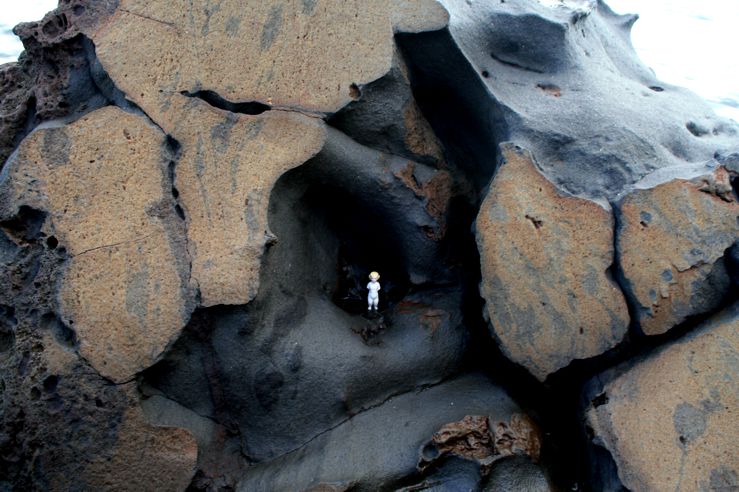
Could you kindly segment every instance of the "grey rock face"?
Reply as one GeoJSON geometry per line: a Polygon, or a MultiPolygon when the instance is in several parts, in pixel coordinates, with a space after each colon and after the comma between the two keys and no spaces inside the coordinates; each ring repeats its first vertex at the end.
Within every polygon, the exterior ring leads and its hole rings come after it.
{"type": "Polygon", "coordinates": [[[412,64],[416,64],[427,80],[417,82],[427,90],[434,86],[464,86],[467,93],[461,93],[456,102],[467,109],[466,125],[474,124],[488,141],[513,140],[533,152],[546,175],[563,190],[573,194],[596,199],[612,198],[653,170],[690,162],[702,162],[736,149],[739,129],[735,123],[715,116],[705,103],[687,90],[664,84],[636,57],[630,41],[630,30],[637,17],[616,15],[603,1],[580,2],[576,8],[566,2],[556,7],[550,7],[533,0],[497,2],[469,2],[462,0],[443,0],[450,15],[449,33],[428,33],[402,43],[412,64]],[[449,51],[460,50],[463,59],[449,51]],[[460,76],[459,71],[475,71],[460,76]]]}
{"type": "Polygon", "coordinates": [[[467,414],[488,415],[491,420],[507,421],[517,410],[516,405],[498,388],[491,384],[483,377],[471,375],[449,381],[437,386],[392,398],[377,407],[362,413],[318,437],[303,447],[276,460],[271,460],[247,470],[238,485],[237,490],[284,490],[292,488],[305,489],[323,482],[328,483],[354,484],[358,490],[386,490],[401,478],[413,473],[418,462],[423,445],[439,427],[448,422],[459,420],[467,414]],[[361,457],[358,461],[346,457],[361,457]]]}

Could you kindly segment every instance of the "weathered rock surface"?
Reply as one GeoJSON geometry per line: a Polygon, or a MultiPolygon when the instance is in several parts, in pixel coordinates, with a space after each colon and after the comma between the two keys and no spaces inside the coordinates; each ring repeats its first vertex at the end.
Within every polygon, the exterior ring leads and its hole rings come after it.
{"type": "Polygon", "coordinates": [[[177,121],[172,131],[181,148],[176,170],[175,184],[187,223],[188,246],[192,262],[192,274],[199,287],[202,306],[221,304],[245,304],[253,299],[259,287],[259,270],[265,245],[274,239],[267,224],[267,211],[270,193],[277,179],[286,171],[303,163],[319,151],[325,139],[325,129],[322,121],[298,113],[274,111],[255,116],[231,113],[214,108],[195,98],[186,102],[183,118],[177,121]]]}
{"type": "MultiPolygon", "coordinates": [[[[427,96],[420,103],[445,146],[470,161],[469,148],[484,148],[484,143],[469,142],[468,135],[478,132],[490,141],[514,140],[535,154],[544,173],[565,192],[597,199],[614,197],[655,169],[712,159],[715,153],[736,152],[739,129],[735,122],[715,116],[705,102],[685,89],[664,84],[637,58],[630,41],[630,30],[637,16],[616,14],[601,0],[562,2],[554,7],[538,0],[475,2],[463,0],[441,0],[450,15],[449,30],[400,38],[404,54],[424,79],[416,83],[427,96]],[[453,105],[439,99],[454,90],[453,105]],[[457,129],[443,121],[457,114],[457,129]]],[[[494,162],[480,161],[492,171],[494,162]]]]}
{"type": "Polygon", "coordinates": [[[79,340],[79,351],[101,374],[118,382],[130,380],[136,373],[152,364],[185,325],[193,305],[180,219],[176,216],[167,176],[167,162],[163,157],[164,135],[144,119],[113,108],[103,108],[67,126],[40,129],[25,139],[14,158],[8,163],[2,183],[4,217],[11,217],[23,206],[48,212],[48,245],[64,247],[70,258],[61,280],[59,295],[59,308],[66,325],[73,325],[79,340]]]}
{"type": "Polygon", "coordinates": [[[486,415],[492,421],[509,421],[512,414],[520,411],[505,393],[481,376],[466,376],[423,390],[397,396],[376,407],[357,415],[291,453],[255,466],[246,471],[238,485],[237,490],[261,490],[306,489],[320,483],[351,485],[358,490],[378,490],[391,487],[401,478],[413,473],[419,460],[421,449],[430,436],[446,423],[458,420],[469,414],[486,415]],[[361,460],[346,459],[349,456],[362,456],[361,460]]]}
{"type": "Polygon", "coordinates": [[[99,58],[117,86],[164,128],[169,128],[172,98],[181,97],[180,92],[212,91],[227,101],[238,102],[256,101],[276,109],[289,108],[311,112],[335,112],[353,99],[357,86],[379,79],[390,70],[393,50],[393,31],[416,32],[443,28],[447,21],[446,11],[435,1],[410,2],[381,1],[352,8],[337,0],[277,3],[227,1],[212,5],[206,1],[193,4],[183,1],[158,3],[136,0],[122,0],[111,20],[93,35],[99,58]]]}
{"type": "Polygon", "coordinates": [[[118,425],[115,444],[106,452],[102,452],[87,465],[81,479],[89,488],[97,490],[165,490],[177,491],[186,489],[194,474],[198,455],[198,448],[195,440],[188,430],[177,428],[153,427],[146,422],[140,407],[134,385],[128,385],[130,407],[124,412],[118,425]]]}
{"type": "Polygon", "coordinates": [[[9,326],[13,335],[0,352],[0,377],[3,410],[0,415],[0,486],[10,489],[31,490],[39,488],[56,491],[90,489],[141,490],[155,483],[160,490],[183,490],[194,473],[197,449],[188,431],[153,427],[142,419],[135,382],[115,386],[102,377],[76,353],[76,334],[50,312],[60,259],[64,256],[58,249],[45,248],[31,235],[25,235],[27,242],[12,249],[0,240],[0,275],[6,288],[0,292],[0,324],[9,326]],[[19,262],[35,265],[35,273],[31,277],[18,266],[19,262]],[[15,307],[7,307],[10,300],[15,307]]]}
{"type": "Polygon", "coordinates": [[[29,74],[23,70],[18,63],[8,63],[0,66],[0,170],[12,152],[17,146],[27,124],[28,113],[32,110],[30,98],[32,93],[33,83],[29,74]]]}
{"type": "Polygon", "coordinates": [[[610,349],[624,337],[629,321],[624,297],[607,272],[613,261],[613,218],[609,212],[594,202],[561,194],[538,170],[531,154],[512,144],[502,144],[503,160],[480,211],[476,225],[482,272],[481,290],[493,331],[503,350],[510,359],[522,365],[541,380],[576,359],[592,357],[610,349]]]}
{"type": "Polygon", "coordinates": [[[0,169],[25,135],[34,127],[45,121],[66,117],[78,117],[107,103],[106,98],[100,91],[90,72],[93,61],[89,57],[89,44],[81,33],[92,29],[105,20],[115,7],[115,0],[90,1],[86,0],[61,1],[58,9],[49,13],[40,21],[20,24],[14,28],[14,33],[20,37],[25,49],[18,62],[5,64],[0,70],[0,115],[0,169]]]}
{"type": "Polygon", "coordinates": [[[595,434],[595,442],[609,450],[617,464],[619,477],[628,490],[731,490],[739,487],[737,475],[739,428],[735,425],[739,416],[739,386],[737,382],[737,363],[739,355],[739,305],[734,304],[689,335],[610,377],[606,375],[598,405],[588,410],[587,419],[595,434]]]}
{"type": "Polygon", "coordinates": [[[724,253],[739,239],[739,207],[726,169],[719,167],[713,172],[691,180],[674,180],[649,189],[637,190],[627,195],[617,206],[619,221],[616,246],[628,293],[636,306],[637,320],[645,334],[652,335],[664,333],[690,316],[708,312],[716,308],[729,291],[730,279],[724,264],[724,253]]]}
{"type": "Polygon", "coordinates": [[[437,166],[443,164],[443,158],[441,144],[423,115],[411,91],[408,67],[401,53],[396,49],[393,56],[393,61],[390,71],[381,78],[366,85],[357,87],[359,93],[356,99],[343,108],[330,119],[329,123],[360,143],[386,153],[437,166]]]}
{"type": "Polygon", "coordinates": [[[676,456],[685,458],[682,489],[736,487],[735,434],[717,435],[735,419],[735,329],[719,343],[698,342],[728,329],[710,327],[675,342],[690,326],[663,337],[624,337],[629,319],[622,293],[609,276],[614,254],[613,216],[597,203],[612,202],[627,219],[629,202],[658,207],[667,227],[637,244],[636,273],[617,277],[638,319],[639,286],[664,282],[648,261],[691,265],[670,284],[665,326],[735,299],[739,282],[739,244],[727,249],[735,233],[736,182],[718,174],[704,186],[691,181],[721,166],[736,174],[739,130],[686,91],[660,83],[634,56],[627,34],[635,17],[615,15],[602,1],[379,1],[354,4],[336,0],[214,1],[64,0],[41,21],[16,27],[27,51],[17,63],[0,68],[0,295],[0,490],[170,489],[175,490],[518,490],[619,490],[640,474],[674,479],[676,456]],[[685,357],[683,345],[728,354],[726,363],[694,355],[690,366],[656,356],[631,368],[640,404],[617,395],[629,392],[612,382],[616,400],[596,396],[591,416],[615,460],[600,446],[591,464],[576,396],[595,371],[664,343],[685,357]],[[367,273],[381,271],[380,312],[366,315],[367,273]],[[643,397],[663,390],[669,409],[643,397]],[[574,360],[602,356],[547,377],[574,360]],[[653,460],[669,444],[668,466],[653,460]],[[657,437],[638,448],[630,435],[657,437]],[[501,142],[516,142],[533,156],[501,142]],[[589,469],[605,473],[587,480],[589,469]],[[478,244],[471,232],[476,215],[478,244]]]}

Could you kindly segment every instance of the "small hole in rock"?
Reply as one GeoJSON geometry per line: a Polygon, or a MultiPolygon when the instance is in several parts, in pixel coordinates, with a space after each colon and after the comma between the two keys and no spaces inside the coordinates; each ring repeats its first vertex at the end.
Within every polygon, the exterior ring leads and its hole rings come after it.
{"type": "Polygon", "coordinates": [[[50,393],[56,391],[59,381],[59,377],[55,375],[51,375],[44,379],[43,383],[43,387],[45,392],[50,393]]]}
{"type": "Polygon", "coordinates": [[[606,393],[605,392],[596,396],[591,402],[594,408],[596,408],[603,405],[608,403],[609,399],[606,393]]]}
{"type": "Polygon", "coordinates": [[[361,91],[357,84],[352,83],[349,88],[349,96],[354,100],[358,100],[361,96],[361,91]]]}
{"type": "Polygon", "coordinates": [[[489,78],[490,75],[488,71],[487,70],[483,70],[481,73],[484,78],[489,78]]]}
{"type": "Polygon", "coordinates": [[[664,90],[664,88],[659,86],[649,86],[649,89],[656,92],[663,92],[664,90]]]}
{"type": "Polygon", "coordinates": [[[58,240],[54,237],[56,236],[50,236],[46,239],[46,243],[49,249],[54,249],[59,245],[58,240]]]}

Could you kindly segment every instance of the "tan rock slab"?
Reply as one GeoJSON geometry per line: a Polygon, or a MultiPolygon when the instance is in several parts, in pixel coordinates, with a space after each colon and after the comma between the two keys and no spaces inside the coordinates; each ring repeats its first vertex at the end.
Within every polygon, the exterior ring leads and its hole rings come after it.
{"type": "Polygon", "coordinates": [[[326,136],[325,124],[319,119],[294,112],[272,111],[253,116],[218,110],[201,101],[188,99],[182,118],[177,121],[172,133],[182,147],[176,170],[176,185],[187,220],[188,245],[192,262],[192,275],[200,289],[202,305],[243,304],[252,300],[258,291],[261,260],[266,244],[276,238],[268,229],[268,208],[271,191],[278,178],[289,169],[299,166],[321,150],[326,136]]]}
{"type": "Polygon", "coordinates": [[[116,12],[106,24],[92,34],[100,60],[116,85],[163,127],[168,128],[169,99],[182,91],[211,90],[230,101],[260,101],[277,109],[288,107],[320,112],[334,112],[352,100],[356,86],[375,80],[389,71],[391,63],[394,31],[414,32],[442,29],[448,21],[448,13],[434,0],[409,1],[385,0],[347,3],[343,0],[300,0],[266,2],[258,0],[184,1],[122,0],[116,12]]]}
{"type": "Polygon", "coordinates": [[[503,162],[494,179],[477,218],[477,242],[481,257],[482,278],[481,290],[492,327],[503,351],[512,360],[524,366],[540,380],[574,360],[596,356],[615,346],[625,335],[629,321],[627,308],[622,294],[607,272],[613,261],[613,220],[609,212],[594,202],[561,194],[538,170],[530,153],[510,143],[502,145],[503,162]]]}
{"type": "Polygon", "coordinates": [[[180,271],[178,257],[187,253],[178,249],[171,223],[176,220],[170,190],[165,180],[167,162],[162,157],[164,135],[144,119],[110,106],[96,111],[67,126],[37,130],[23,141],[16,156],[8,163],[9,175],[3,184],[5,196],[17,207],[24,205],[48,211],[47,229],[68,252],[69,260],[63,275],[59,293],[61,316],[79,337],[79,353],[103,375],[117,382],[126,381],[156,361],[187,321],[190,309],[187,272],[180,271]]]}
{"type": "Polygon", "coordinates": [[[620,479],[630,491],[657,491],[738,490],[739,450],[736,443],[739,439],[739,386],[736,381],[739,358],[739,305],[736,304],[700,327],[692,334],[640,362],[605,385],[602,401],[607,402],[588,411],[587,418],[599,442],[610,451],[617,465],[620,479]]]}
{"type": "Polygon", "coordinates": [[[123,413],[117,429],[117,440],[112,449],[104,450],[97,459],[86,467],[82,480],[91,490],[138,491],[150,490],[178,492],[187,489],[195,473],[198,453],[198,447],[195,439],[189,431],[180,428],[156,427],[148,424],[140,408],[135,388],[131,387],[126,389],[130,396],[130,407],[123,413]]]}
{"type": "Polygon", "coordinates": [[[725,251],[739,238],[739,205],[732,194],[729,173],[720,167],[711,173],[691,180],[676,179],[650,189],[636,190],[625,197],[619,206],[620,223],[617,238],[617,248],[627,288],[637,307],[641,328],[648,336],[664,333],[690,316],[710,311],[717,306],[728,289],[730,281],[721,261],[725,251]]]}

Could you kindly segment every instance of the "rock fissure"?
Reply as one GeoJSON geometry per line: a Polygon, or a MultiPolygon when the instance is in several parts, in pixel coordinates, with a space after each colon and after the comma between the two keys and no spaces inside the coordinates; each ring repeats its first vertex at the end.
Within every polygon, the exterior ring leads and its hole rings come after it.
{"type": "Polygon", "coordinates": [[[160,233],[155,232],[150,234],[143,236],[127,240],[109,244],[102,245],[86,249],[76,254],[70,255],[70,258],[74,258],[102,249],[111,248],[122,245],[141,242],[160,233]]]}
{"type": "Polygon", "coordinates": [[[197,91],[182,91],[179,93],[187,97],[199,99],[214,107],[228,112],[251,115],[258,115],[268,111],[280,111],[298,113],[312,118],[316,118],[321,120],[325,118],[326,114],[319,111],[314,111],[296,106],[291,106],[275,105],[258,101],[232,102],[227,100],[215,92],[210,90],[199,90],[197,91]]]}
{"type": "Polygon", "coordinates": [[[323,430],[298,446],[281,454],[264,461],[259,462],[266,464],[277,461],[287,456],[297,452],[306,447],[311,443],[349,422],[353,419],[365,413],[381,407],[392,400],[404,395],[413,394],[418,394],[445,383],[447,381],[441,381],[434,383],[422,385],[410,390],[390,395],[381,402],[371,405],[363,407],[355,413],[332,426],[323,430]]]}

